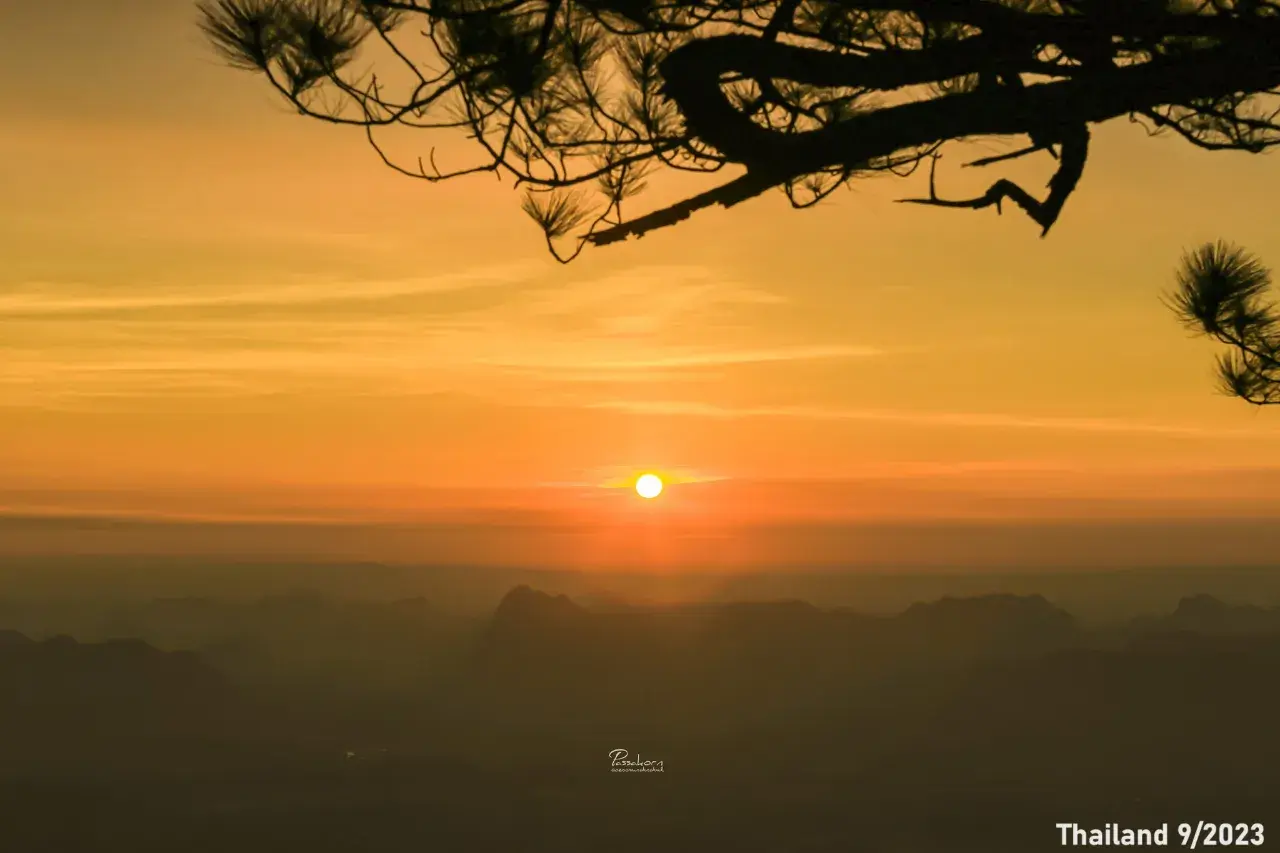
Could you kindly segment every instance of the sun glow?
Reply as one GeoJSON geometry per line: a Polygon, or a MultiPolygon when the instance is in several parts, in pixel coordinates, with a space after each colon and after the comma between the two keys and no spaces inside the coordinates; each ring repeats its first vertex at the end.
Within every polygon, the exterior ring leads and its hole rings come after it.
{"type": "Polygon", "coordinates": [[[636,480],[635,487],[637,494],[646,499],[652,499],[660,495],[663,490],[663,481],[656,475],[651,473],[642,475],[636,480]]]}

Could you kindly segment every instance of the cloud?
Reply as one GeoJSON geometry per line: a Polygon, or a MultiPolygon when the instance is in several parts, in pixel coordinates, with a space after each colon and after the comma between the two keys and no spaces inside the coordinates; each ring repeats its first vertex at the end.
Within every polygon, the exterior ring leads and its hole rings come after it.
{"type": "Polygon", "coordinates": [[[156,287],[151,284],[53,286],[27,283],[0,292],[0,387],[11,405],[41,405],[60,400],[105,401],[155,394],[168,397],[186,379],[197,392],[219,397],[276,393],[415,394],[463,390],[519,403],[547,384],[624,383],[674,383],[745,365],[878,357],[887,353],[880,347],[776,339],[760,344],[756,311],[785,305],[785,298],[741,283],[709,267],[655,265],[589,278],[572,278],[546,264],[513,264],[420,277],[297,281],[254,287],[156,287]]]}
{"type": "Polygon", "coordinates": [[[817,420],[893,423],[916,426],[1033,430],[1085,433],[1135,434],[1212,438],[1243,436],[1275,436],[1278,430],[1228,429],[1103,418],[1071,418],[1026,416],[1002,413],[939,412],[874,409],[833,409],[817,407],[731,407],[687,401],[626,401],[616,400],[586,404],[588,408],[603,409],[642,415],[735,419],[740,418],[791,418],[817,420]]]}
{"type": "Polygon", "coordinates": [[[654,316],[664,318],[723,306],[778,305],[789,301],[783,296],[730,279],[715,269],[704,266],[651,265],[617,272],[598,278],[565,282],[559,281],[529,299],[522,310],[532,316],[592,315],[597,316],[654,316]]]}
{"type": "Polygon", "coordinates": [[[395,280],[353,280],[315,281],[222,291],[206,287],[183,290],[147,288],[134,288],[133,293],[104,295],[95,291],[76,293],[73,287],[33,283],[0,294],[0,319],[92,314],[127,314],[166,309],[183,309],[279,306],[307,307],[332,302],[375,301],[408,296],[445,293],[474,288],[508,285],[530,279],[533,266],[528,264],[512,264],[430,277],[395,280]]]}
{"type": "MultiPolygon", "coordinates": [[[[675,349],[656,355],[637,354],[630,358],[618,357],[591,361],[591,371],[611,372],[710,368],[737,365],[879,356],[886,354],[886,350],[874,347],[829,345],[825,346],[796,346],[765,349],[675,349]]],[[[477,362],[494,366],[571,372],[583,376],[584,362],[578,358],[572,345],[562,347],[549,347],[545,351],[477,362]]]]}
{"type": "Polygon", "coordinates": [[[486,312],[475,313],[469,326],[456,316],[435,330],[456,340],[452,352],[474,365],[528,373],[545,380],[579,382],[610,376],[637,382],[637,374],[652,374],[653,381],[667,381],[673,372],[702,370],[740,365],[880,356],[886,351],[874,346],[777,342],[764,347],[738,344],[736,331],[753,325],[750,311],[766,307],[772,310],[788,301],[783,297],[736,281],[709,267],[653,265],[592,279],[547,281],[486,312]]]}

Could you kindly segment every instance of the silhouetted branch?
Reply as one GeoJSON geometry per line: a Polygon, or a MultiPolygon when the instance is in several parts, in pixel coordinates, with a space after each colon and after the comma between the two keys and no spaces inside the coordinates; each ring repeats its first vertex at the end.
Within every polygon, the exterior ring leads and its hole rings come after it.
{"type": "Polygon", "coordinates": [[[1165,300],[1188,328],[1230,347],[1231,351],[1219,357],[1217,365],[1220,386],[1224,392],[1260,406],[1280,404],[1280,308],[1267,298],[1272,283],[1270,271],[1256,258],[1241,248],[1220,242],[1205,245],[1185,256],[1177,276],[1177,289],[1165,300]]]}
{"type": "MultiPolygon", "coordinates": [[[[899,202],[958,208],[980,209],[993,206],[1001,213],[1003,200],[1009,199],[1023,209],[1042,229],[1042,236],[1046,236],[1056,222],[1067,200],[1083,174],[1088,152],[1089,134],[1087,127],[1080,125],[1057,141],[1063,146],[1059,168],[1049,183],[1050,195],[1042,202],[1013,182],[1003,178],[993,184],[984,195],[973,199],[949,200],[938,198],[936,191],[936,155],[930,173],[930,196],[925,199],[903,199],[899,202]]],[[[1037,146],[1010,156],[1018,156],[1043,147],[1037,146]]]]}
{"type": "Polygon", "coordinates": [[[1274,0],[765,0],[757,2],[620,0],[203,0],[202,27],[213,46],[232,65],[259,73],[301,114],[334,124],[361,127],[384,162],[404,174],[433,182],[488,171],[535,192],[581,190],[603,196],[593,204],[580,192],[558,217],[536,219],[551,238],[601,246],[679,222],[710,205],[732,206],[772,188],[784,189],[797,207],[811,205],[854,178],[875,173],[907,174],[945,145],[978,137],[1031,136],[1032,146],[969,164],[988,167],[1063,143],[1062,162],[1043,201],[1003,178],[974,200],[914,199],[917,203],[976,209],[1014,201],[1048,232],[1080,179],[1087,155],[1089,125],[1128,115],[1204,148],[1260,151],[1280,143],[1280,10],[1274,0]],[[639,176],[656,166],[703,173],[737,165],[746,175],[657,211],[624,221],[620,202],[640,192],[639,176]],[[466,132],[477,159],[441,169],[432,155],[397,158],[377,135],[389,127],[466,132]]]}
{"type": "Polygon", "coordinates": [[[973,168],[986,166],[1019,158],[1042,151],[1046,151],[1053,159],[1059,159],[1053,143],[1047,144],[1034,144],[1008,153],[981,158],[964,164],[965,167],[973,168]]]}
{"type": "Polygon", "coordinates": [[[674,225],[687,219],[698,210],[717,205],[728,208],[754,197],[785,182],[786,178],[774,179],[761,175],[748,173],[730,182],[663,209],[644,215],[633,220],[589,235],[588,240],[597,245],[605,245],[627,239],[632,236],[642,236],[650,231],[674,225]]]}

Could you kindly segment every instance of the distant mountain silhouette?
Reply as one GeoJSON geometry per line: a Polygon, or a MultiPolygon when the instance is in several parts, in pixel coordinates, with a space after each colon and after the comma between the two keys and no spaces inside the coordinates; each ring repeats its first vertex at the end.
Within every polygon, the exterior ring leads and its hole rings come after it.
{"type": "Polygon", "coordinates": [[[896,629],[911,641],[926,645],[934,653],[942,656],[1033,655],[1070,645],[1079,641],[1080,633],[1074,618],[1039,595],[1023,596],[996,594],[969,598],[947,597],[935,602],[914,604],[896,619],[896,629]]]}
{"type": "Polygon", "coordinates": [[[587,611],[564,595],[553,595],[533,589],[526,585],[519,585],[510,590],[499,603],[493,617],[493,631],[502,632],[513,630],[548,628],[554,630],[568,623],[584,624],[589,615],[587,611]]]}
{"type": "Polygon", "coordinates": [[[482,638],[480,652],[487,662],[501,664],[507,661],[514,663],[522,661],[554,663],[579,659],[591,651],[604,620],[562,595],[555,596],[521,585],[510,590],[499,603],[482,638]]]}
{"type": "Polygon", "coordinates": [[[1269,815],[1279,783],[1280,632],[1266,630],[1273,612],[1194,596],[1159,618],[1103,628],[1083,624],[1042,596],[995,595],[925,601],[893,615],[871,615],[791,601],[666,605],[587,601],[521,584],[509,588],[485,615],[452,620],[428,600],[349,601],[294,594],[252,602],[178,598],[110,607],[98,617],[115,632],[133,626],[146,641],[83,642],[64,635],[37,642],[56,629],[0,631],[0,804],[9,849],[79,852],[172,850],[175,838],[195,853],[390,850],[434,840],[459,849],[590,851],[605,849],[837,850],[855,835],[868,849],[1022,851],[1056,847],[1055,821],[1153,824],[1176,815],[1221,815],[1224,821],[1269,815]],[[617,749],[667,763],[662,775],[613,774],[608,755],[617,749]],[[226,660],[238,667],[235,679],[220,674],[226,660]]]}
{"type": "Polygon", "coordinates": [[[86,644],[64,635],[36,643],[16,632],[4,632],[0,637],[0,682],[10,687],[10,698],[27,703],[61,702],[79,699],[98,705],[115,701],[132,702],[141,697],[200,700],[224,687],[219,673],[190,652],[164,652],[138,639],[124,639],[86,644]]]}
{"type": "Polygon", "coordinates": [[[306,684],[333,687],[338,681],[352,688],[407,689],[423,682],[451,664],[463,646],[473,642],[477,621],[443,611],[422,597],[380,601],[337,600],[314,593],[304,592],[267,596],[251,603],[194,597],[157,599],[141,604],[113,608],[105,627],[114,635],[142,636],[164,649],[193,649],[237,682],[306,684]]]}
{"type": "Polygon", "coordinates": [[[1152,620],[1143,620],[1142,627],[1149,631],[1189,631],[1210,634],[1280,633],[1280,608],[1274,607],[1268,608],[1250,605],[1230,605],[1206,594],[1182,598],[1173,614],[1152,620]]]}
{"type": "Polygon", "coordinates": [[[970,754],[981,743],[999,744],[976,773],[1026,778],[1051,775],[1061,780],[1108,775],[1117,782],[1128,778],[1155,796],[1160,788],[1187,787],[1187,769],[1233,786],[1266,766],[1272,783],[1280,783],[1280,738],[1262,736],[1280,716],[1280,692],[1273,683],[1273,674],[1280,671],[1280,637],[1209,637],[1191,634],[1156,634],[1139,638],[1127,648],[1118,650],[1067,649],[1038,658],[980,667],[949,696],[940,714],[930,719],[933,735],[919,730],[910,736],[915,743],[970,754]]]}
{"type": "Polygon", "coordinates": [[[6,629],[0,630],[0,647],[28,645],[34,642],[30,638],[17,631],[6,629]]]}
{"type": "Polygon", "coordinates": [[[6,632],[0,642],[0,727],[5,733],[5,759],[55,760],[58,756],[86,756],[99,751],[126,752],[137,739],[154,740],[217,730],[230,718],[223,718],[232,697],[221,675],[192,652],[163,652],[137,639],[85,644],[64,635],[36,643],[15,632],[6,632]]]}
{"type": "MultiPolygon", "coordinates": [[[[682,657],[703,653],[775,649],[812,652],[877,654],[889,647],[896,653],[908,651],[945,658],[1036,654],[1077,643],[1081,635],[1073,617],[1040,596],[994,595],[917,604],[895,617],[872,617],[841,610],[823,610],[800,601],[763,602],[635,608],[602,612],[589,610],[563,595],[554,596],[522,585],[511,590],[497,606],[486,636],[489,655],[560,664],[563,659],[544,657],[554,651],[576,658],[602,647],[634,646],[638,635],[650,635],[641,643],[650,655],[676,652],[682,657]]],[[[805,666],[808,660],[792,661],[791,666],[805,666]]]]}
{"type": "Polygon", "coordinates": [[[800,601],[634,607],[594,612],[563,595],[553,595],[521,585],[510,590],[495,609],[478,651],[476,675],[477,703],[496,709],[518,700],[531,716],[559,717],[594,716],[618,726],[650,724],[725,730],[780,718],[804,708],[842,706],[904,668],[954,667],[973,661],[1035,655],[1077,643],[1080,634],[1072,617],[1039,596],[989,596],[921,604],[891,618],[818,608],[800,601]]]}

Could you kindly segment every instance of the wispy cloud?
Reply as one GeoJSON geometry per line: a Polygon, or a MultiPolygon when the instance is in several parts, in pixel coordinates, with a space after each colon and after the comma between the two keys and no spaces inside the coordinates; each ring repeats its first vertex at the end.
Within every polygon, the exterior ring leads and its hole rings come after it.
{"type": "Polygon", "coordinates": [[[878,357],[888,353],[883,347],[774,339],[754,346],[757,310],[786,304],[784,298],[698,266],[650,266],[592,278],[567,278],[538,264],[514,264],[415,278],[352,280],[308,280],[246,288],[23,285],[0,290],[0,391],[16,406],[58,399],[105,400],[154,392],[168,396],[184,381],[214,397],[327,389],[340,394],[416,394],[463,390],[484,395],[486,387],[509,401],[535,385],[601,383],[672,383],[742,366],[878,357]]]}
{"type": "Polygon", "coordinates": [[[0,319],[26,317],[92,314],[132,314],[163,309],[183,309],[276,306],[308,307],[333,302],[385,300],[398,297],[452,292],[471,288],[507,285],[529,280],[535,267],[528,264],[514,264],[429,277],[394,280],[339,280],[281,284],[250,289],[223,290],[211,288],[180,290],[172,288],[136,288],[129,294],[105,294],[59,285],[32,283],[0,294],[0,319]]]}
{"type": "MultiPolygon", "coordinates": [[[[605,372],[668,370],[684,368],[709,368],[737,365],[847,358],[860,358],[884,355],[887,351],[881,348],[831,345],[827,346],[796,346],[765,349],[725,349],[721,350],[685,348],[650,356],[638,354],[630,358],[608,358],[590,362],[591,370],[605,372]]],[[[545,351],[477,362],[504,367],[579,372],[584,370],[584,364],[572,346],[548,347],[545,351]],[[555,349],[564,349],[562,353],[556,354],[555,349]]]]}
{"type": "Polygon", "coordinates": [[[664,318],[723,306],[764,305],[785,304],[788,300],[781,295],[736,281],[711,268],[703,266],[653,265],[618,272],[599,278],[556,283],[530,298],[523,308],[530,316],[556,316],[588,314],[598,316],[653,316],[664,318]]]}
{"type": "Polygon", "coordinates": [[[1056,431],[1064,432],[1163,435],[1175,437],[1210,438],[1278,435],[1279,429],[1232,429],[1104,418],[1037,417],[1003,413],[948,412],[871,409],[844,409],[813,407],[732,407],[685,401],[629,401],[615,400],[585,404],[589,407],[645,415],[730,419],[745,418],[789,418],[819,420],[876,422],[921,426],[1056,431]]]}

